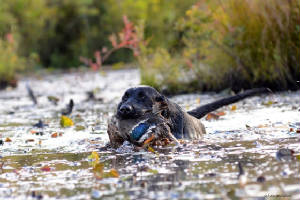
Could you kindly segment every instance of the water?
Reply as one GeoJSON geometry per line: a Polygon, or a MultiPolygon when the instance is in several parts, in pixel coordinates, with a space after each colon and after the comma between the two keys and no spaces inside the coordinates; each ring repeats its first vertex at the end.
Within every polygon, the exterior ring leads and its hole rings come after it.
{"type": "MultiPolygon", "coordinates": [[[[285,92],[250,98],[217,111],[226,113],[217,120],[202,120],[208,131],[202,141],[182,141],[183,145],[160,148],[154,148],[154,152],[143,150],[136,152],[129,147],[117,150],[105,150],[101,148],[109,141],[106,132],[107,121],[113,113],[120,98],[126,88],[139,84],[139,75],[137,70],[123,70],[104,73],[78,73],[51,75],[22,79],[17,90],[0,91],[0,138],[5,143],[0,146],[2,170],[0,170],[0,199],[165,199],[221,199],[244,198],[260,199],[264,197],[274,198],[278,195],[290,199],[300,199],[300,148],[299,144],[300,134],[299,105],[299,92],[285,92]],[[115,168],[119,174],[118,178],[108,177],[100,179],[96,177],[89,156],[92,151],[97,151],[106,173],[115,168]],[[76,105],[70,117],[76,125],[68,128],[60,128],[60,113],[72,97],[76,105]],[[28,96],[25,87],[26,83],[30,85],[38,98],[38,105],[34,106],[28,96]],[[86,91],[95,90],[97,98],[103,98],[103,102],[99,101],[86,101],[86,91]],[[295,152],[280,159],[276,153],[279,149],[289,149],[295,152]],[[42,129],[33,127],[40,119],[49,126],[42,129]],[[54,96],[60,99],[57,106],[48,101],[47,96],[54,96]],[[242,164],[245,174],[239,178],[238,161],[242,164]],[[51,137],[56,132],[58,137],[51,137]]],[[[191,94],[172,97],[172,100],[178,103],[187,110],[220,98],[223,95],[213,94],[191,94]]]]}

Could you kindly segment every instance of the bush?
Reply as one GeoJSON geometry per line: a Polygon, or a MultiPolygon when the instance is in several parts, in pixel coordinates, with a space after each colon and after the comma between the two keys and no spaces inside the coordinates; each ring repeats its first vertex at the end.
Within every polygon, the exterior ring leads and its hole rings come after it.
{"type": "Polygon", "coordinates": [[[16,86],[17,81],[16,80],[16,72],[20,70],[24,69],[25,65],[24,59],[17,54],[17,44],[15,40],[14,39],[12,34],[7,34],[5,39],[0,39],[0,89],[2,89],[10,85],[12,86],[16,86]]]}
{"type": "MultiPolygon", "coordinates": [[[[229,87],[235,90],[246,88],[265,86],[275,89],[298,89],[296,80],[299,80],[300,70],[299,62],[300,52],[300,40],[299,36],[300,26],[299,22],[300,14],[300,0],[285,1],[275,0],[276,1],[242,0],[229,0],[224,2],[208,1],[201,1],[186,12],[186,16],[177,22],[176,30],[183,33],[182,42],[185,46],[180,54],[172,54],[172,60],[184,60],[185,64],[174,64],[174,67],[184,71],[192,74],[186,84],[186,88],[191,88],[199,90],[221,90],[229,87]]],[[[164,64],[161,69],[157,68],[156,71],[158,77],[165,73],[164,64]]],[[[170,86],[166,81],[165,87],[173,88],[173,82],[170,86]]],[[[175,79],[180,80],[182,78],[179,74],[175,79]]],[[[174,62],[169,61],[168,64],[172,66],[174,62]]],[[[178,84],[183,84],[179,80],[178,84]]]]}
{"type": "MultiPolygon", "coordinates": [[[[20,43],[18,53],[23,56],[28,57],[34,54],[39,56],[42,66],[51,67],[76,67],[81,64],[79,60],[80,56],[92,58],[95,51],[101,51],[102,47],[110,48],[110,42],[108,39],[111,33],[121,31],[122,25],[122,16],[126,15],[135,23],[144,23],[146,36],[153,38],[149,45],[152,47],[163,47],[169,49],[176,49],[179,35],[172,28],[176,22],[176,20],[184,15],[185,10],[189,8],[196,0],[191,0],[183,1],[179,0],[169,1],[145,0],[108,0],[104,1],[94,0],[43,0],[39,1],[33,0],[12,0],[0,2],[0,36],[4,36],[7,33],[14,32],[20,43]]],[[[120,61],[127,62],[132,61],[133,56],[130,50],[125,49],[113,53],[106,63],[115,63],[120,61]]]]}

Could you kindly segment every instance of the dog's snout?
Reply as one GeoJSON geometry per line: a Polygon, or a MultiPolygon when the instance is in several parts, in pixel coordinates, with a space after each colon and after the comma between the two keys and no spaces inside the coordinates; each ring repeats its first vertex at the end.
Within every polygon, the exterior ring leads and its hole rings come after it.
{"type": "Polygon", "coordinates": [[[123,114],[128,114],[132,113],[133,109],[134,108],[130,105],[126,104],[127,105],[122,105],[119,110],[121,110],[119,111],[123,114]]]}

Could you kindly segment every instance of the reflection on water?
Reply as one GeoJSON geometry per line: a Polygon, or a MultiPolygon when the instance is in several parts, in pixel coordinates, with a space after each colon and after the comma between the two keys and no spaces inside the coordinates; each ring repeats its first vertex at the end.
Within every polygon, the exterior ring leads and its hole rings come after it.
{"type": "MultiPolygon", "coordinates": [[[[109,117],[112,113],[124,89],[138,82],[130,72],[110,72],[104,77],[98,74],[81,75],[77,74],[63,75],[55,77],[49,76],[41,80],[30,80],[33,89],[39,96],[39,106],[33,106],[23,90],[23,81],[17,90],[0,93],[0,138],[4,144],[0,146],[1,157],[0,166],[0,199],[65,199],[117,199],[213,199],[252,198],[257,199],[274,195],[279,195],[298,200],[300,193],[300,179],[299,110],[299,92],[283,93],[251,98],[237,104],[234,110],[229,106],[222,109],[226,114],[215,121],[202,120],[207,128],[208,134],[200,141],[186,141],[180,146],[173,146],[162,148],[154,148],[155,153],[142,150],[138,152],[122,152],[111,150],[106,150],[102,148],[108,140],[106,134],[106,124],[109,117]],[[92,151],[98,151],[100,158],[100,162],[104,164],[104,171],[108,172],[113,168],[118,171],[119,177],[98,179],[95,177],[91,163],[88,157],[92,151]],[[77,131],[76,126],[69,128],[60,128],[59,123],[60,112],[71,97],[75,101],[74,111],[70,116],[76,124],[85,127],[77,131]],[[100,89],[100,96],[105,102],[85,102],[86,91],[96,88],[95,81],[100,89]],[[50,95],[59,97],[61,101],[57,107],[46,99],[50,95]],[[49,125],[42,129],[34,128],[33,124],[37,123],[40,118],[49,125]],[[238,162],[240,162],[244,172],[239,178],[238,162]],[[55,132],[59,133],[56,138],[50,136],[55,132]],[[123,76],[122,85],[119,80],[118,76],[123,76]],[[5,141],[8,137],[12,141],[5,141]],[[54,87],[52,91],[48,89],[54,87]]],[[[199,98],[201,103],[208,102],[221,97],[217,95],[183,95],[172,98],[187,110],[199,105],[199,98]]]]}

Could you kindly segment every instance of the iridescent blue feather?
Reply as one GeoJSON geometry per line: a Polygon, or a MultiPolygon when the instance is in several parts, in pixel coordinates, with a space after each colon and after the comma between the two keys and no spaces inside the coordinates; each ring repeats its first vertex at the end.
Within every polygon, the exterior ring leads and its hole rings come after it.
{"type": "Polygon", "coordinates": [[[133,129],[131,135],[132,139],[134,139],[136,141],[144,134],[146,133],[150,126],[151,125],[146,123],[142,123],[140,124],[133,129]]]}

